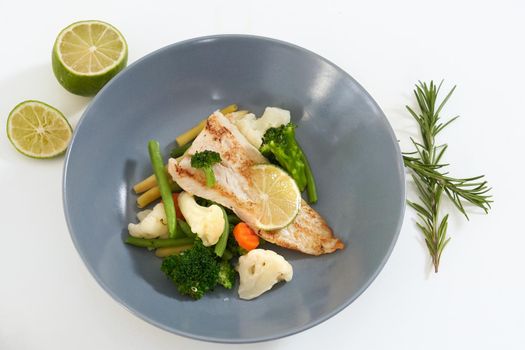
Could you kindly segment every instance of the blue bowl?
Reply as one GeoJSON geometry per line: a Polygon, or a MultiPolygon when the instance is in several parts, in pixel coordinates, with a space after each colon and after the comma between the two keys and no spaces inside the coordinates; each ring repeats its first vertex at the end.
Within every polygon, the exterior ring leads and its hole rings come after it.
{"type": "Polygon", "coordinates": [[[285,42],[253,36],[223,35],[192,39],[165,47],[141,59],[123,71],[102,89],[85,112],[77,127],[66,157],[63,186],[64,209],[71,237],[86,266],[101,286],[117,301],[146,321],[177,334],[207,341],[239,343],[269,340],[297,333],[324,321],[346,307],[366,289],[382,269],[393,248],[401,227],[405,205],[405,186],[402,160],[396,138],[385,116],[370,95],[350,76],[332,63],[309,51],[285,42]],[[161,260],[151,252],[123,244],[128,223],[136,221],[135,195],[131,186],[151,173],[147,150],[147,140],[158,139],[167,155],[175,138],[215,110],[234,102],[258,114],[267,106],[277,106],[291,111],[293,122],[298,125],[297,136],[311,162],[318,184],[319,202],[313,207],[323,215],[339,237],[346,243],[346,248],[333,254],[315,257],[266,245],[281,254],[294,266],[294,277],[291,282],[274,287],[271,291],[252,301],[239,300],[236,290],[218,289],[196,302],[180,296],[175,287],[160,271],[161,260]]]}

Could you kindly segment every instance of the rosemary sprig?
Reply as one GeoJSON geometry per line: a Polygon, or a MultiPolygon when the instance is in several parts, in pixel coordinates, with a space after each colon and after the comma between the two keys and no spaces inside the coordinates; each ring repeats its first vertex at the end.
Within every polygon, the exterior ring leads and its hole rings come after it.
{"type": "Polygon", "coordinates": [[[483,175],[467,178],[455,178],[450,176],[444,169],[449,165],[440,162],[448,146],[445,144],[437,145],[435,139],[440,132],[459,117],[455,116],[442,124],[439,114],[455,89],[455,85],[436,108],[437,101],[442,82],[437,87],[432,80],[429,84],[420,82],[416,86],[414,92],[420,111],[420,115],[407,105],[406,108],[418,124],[422,138],[422,143],[411,139],[415,148],[414,152],[403,153],[404,166],[411,170],[413,179],[418,191],[419,204],[410,200],[406,201],[417,213],[419,220],[417,224],[425,237],[425,241],[431,257],[435,272],[438,272],[442,252],[450,240],[447,236],[448,214],[440,218],[440,206],[443,193],[450,199],[455,206],[468,220],[468,216],[465,209],[465,202],[483,209],[487,213],[490,208],[491,198],[489,194],[490,189],[483,175]]]}

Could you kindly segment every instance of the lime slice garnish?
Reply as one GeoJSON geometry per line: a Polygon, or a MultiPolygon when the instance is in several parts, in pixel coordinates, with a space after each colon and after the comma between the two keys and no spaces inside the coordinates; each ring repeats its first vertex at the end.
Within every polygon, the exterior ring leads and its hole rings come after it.
{"type": "Polygon", "coordinates": [[[62,113],[53,107],[39,101],[24,101],[16,106],[10,113],[7,122],[7,135],[10,141],[19,152],[27,156],[35,158],[51,158],[61,154],[65,151],[72,137],[72,128],[62,113]]]}
{"type": "Polygon", "coordinates": [[[263,164],[265,165],[257,165],[251,168],[251,179],[255,189],[258,193],[258,197],[260,201],[257,205],[257,228],[269,231],[285,227],[291,223],[298,214],[301,204],[301,195],[296,183],[285,171],[278,167],[273,165],[263,164]]]}
{"type": "Polygon", "coordinates": [[[126,66],[128,53],[126,41],[119,31],[114,27],[107,23],[99,21],[80,21],[72,24],[61,31],[54,44],[52,56],[53,70],[56,77],[62,86],[72,93],[85,96],[90,96],[95,94],[112,78],[126,66]]]}

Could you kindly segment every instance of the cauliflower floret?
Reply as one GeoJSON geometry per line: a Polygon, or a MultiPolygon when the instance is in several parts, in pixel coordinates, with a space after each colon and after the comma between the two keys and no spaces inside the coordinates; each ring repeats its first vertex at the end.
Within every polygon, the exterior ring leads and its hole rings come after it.
{"type": "Polygon", "coordinates": [[[141,211],[136,214],[137,217],[140,223],[142,221],[153,211],[151,209],[147,209],[142,211],[141,211]]]}
{"type": "Polygon", "coordinates": [[[293,276],[293,267],[283,257],[273,251],[261,249],[254,249],[239,258],[238,264],[236,268],[240,276],[239,297],[247,300],[255,298],[269,290],[277,283],[283,280],[287,282],[291,280],[293,276]]]}
{"type": "Polygon", "coordinates": [[[225,221],[222,210],[219,206],[214,204],[209,207],[204,207],[197,204],[193,196],[186,192],[181,192],[178,197],[178,202],[180,210],[190,227],[192,232],[196,233],[202,241],[204,246],[211,246],[217,243],[224,229],[225,221]]]}
{"type": "Polygon", "coordinates": [[[145,210],[137,213],[137,217],[139,220],[138,224],[131,223],[128,225],[128,229],[131,236],[142,238],[151,239],[160,237],[163,238],[168,238],[168,231],[166,217],[163,203],[159,203],[151,210],[145,210]]]}
{"type": "Polygon", "coordinates": [[[274,107],[266,107],[266,108],[262,116],[258,118],[252,113],[247,114],[243,117],[235,120],[235,124],[250,143],[258,149],[261,145],[263,136],[268,129],[274,127],[278,127],[284,124],[288,124],[290,121],[290,113],[289,111],[274,107]]]}

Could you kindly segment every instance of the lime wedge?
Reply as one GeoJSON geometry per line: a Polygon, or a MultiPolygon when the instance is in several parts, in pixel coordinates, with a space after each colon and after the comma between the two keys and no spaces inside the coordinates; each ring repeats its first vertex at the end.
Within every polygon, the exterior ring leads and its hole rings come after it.
{"type": "Polygon", "coordinates": [[[256,215],[257,219],[257,228],[269,231],[279,229],[287,226],[294,220],[298,213],[301,205],[301,194],[294,179],[289,176],[287,172],[274,165],[263,164],[254,166],[250,170],[251,179],[260,200],[257,207],[257,211],[256,215]]]}
{"type": "Polygon", "coordinates": [[[51,158],[61,154],[65,151],[72,137],[72,128],[62,113],[53,107],[39,101],[24,101],[16,106],[10,113],[7,122],[7,135],[10,141],[19,152],[27,156],[35,158],[51,158]]]}
{"type": "Polygon", "coordinates": [[[91,96],[95,94],[112,78],[126,66],[128,53],[126,41],[119,31],[114,27],[107,23],[99,21],[80,21],[72,24],[61,31],[54,44],[52,56],[52,65],[55,76],[63,87],[72,93],[84,96],[91,96]]]}

